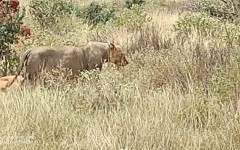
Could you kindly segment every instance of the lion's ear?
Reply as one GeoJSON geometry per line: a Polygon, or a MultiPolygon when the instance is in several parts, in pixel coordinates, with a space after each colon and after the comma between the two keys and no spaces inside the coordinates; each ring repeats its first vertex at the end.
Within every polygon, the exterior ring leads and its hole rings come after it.
{"type": "Polygon", "coordinates": [[[115,52],[116,48],[114,44],[112,43],[110,43],[109,46],[112,53],[115,52]]]}

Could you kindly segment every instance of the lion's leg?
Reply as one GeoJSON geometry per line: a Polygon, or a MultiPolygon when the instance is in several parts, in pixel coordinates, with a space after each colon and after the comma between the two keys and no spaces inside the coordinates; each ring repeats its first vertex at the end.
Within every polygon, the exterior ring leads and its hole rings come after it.
{"type": "Polygon", "coordinates": [[[102,71],[102,65],[103,67],[102,62],[101,65],[100,63],[98,67],[100,72],[102,71]]]}
{"type": "Polygon", "coordinates": [[[75,80],[77,83],[79,76],[80,73],[79,72],[74,72],[71,77],[71,80],[75,80]]]}
{"type": "Polygon", "coordinates": [[[26,75],[26,79],[29,84],[32,85],[36,86],[37,77],[37,73],[29,73],[26,75]]]}
{"type": "Polygon", "coordinates": [[[70,70],[72,71],[67,71],[65,75],[65,78],[68,82],[70,80],[71,81],[75,79],[75,81],[78,77],[77,76],[77,72],[70,70]]]}

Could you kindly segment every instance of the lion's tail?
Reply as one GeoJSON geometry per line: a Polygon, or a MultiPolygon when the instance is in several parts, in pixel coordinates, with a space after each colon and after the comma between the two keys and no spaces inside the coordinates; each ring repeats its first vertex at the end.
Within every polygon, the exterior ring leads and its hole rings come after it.
{"type": "Polygon", "coordinates": [[[13,83],[17,78],[20,74],[28,59],[29,55],[31,51],[31,49],[30,49],[26,51],[25,51],[21,59],[19,66],[17,70],[17,72],[11,83],[8,84],[7,87],[11,86],[13,83]]]}

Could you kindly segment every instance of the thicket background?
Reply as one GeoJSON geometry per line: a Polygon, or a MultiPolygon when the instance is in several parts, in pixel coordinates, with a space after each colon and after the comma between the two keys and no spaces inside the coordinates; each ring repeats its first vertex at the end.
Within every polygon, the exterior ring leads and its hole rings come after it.
{"type": "Polygon", "coordinates": [[[31,27],[34,37],[23,44],[19,44],[12,47],[19,55],[28,48],[39,45],[80,45],[85,44],[89,41],[102,41],[106,42],[113,41],[123,46],[130,64],[120,71],[117,71],[114,65],[106,64],[99,77],[95,71],[84,73],[77,83],[65,83],[61,78],[45,77],[48,85],[44,87],[40,85],[34,89],[27,87],[16,88],[4,93],[0,92],[0,136],[33,136],[31,144],[0,144],[2,148],[25,149],[130,149],[240,149],[239,99],[240,89],[240,54],[239,47],[240,43],[239,12],[240,4],[238,0],[225,1],[221,0],[201,0],[197,1],[189,0],[125,0],[101,0],[97,2],[81,0],[47,0],[25,0],[20,2],[22,8],[26,8],[26,14],[23,22],[31,27]]]}

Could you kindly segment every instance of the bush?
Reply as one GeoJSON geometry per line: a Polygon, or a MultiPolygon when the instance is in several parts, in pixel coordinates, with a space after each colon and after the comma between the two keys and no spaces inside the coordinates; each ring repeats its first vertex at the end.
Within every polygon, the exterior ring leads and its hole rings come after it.
{"type": "Polygon", "coordinates": [[[31,0],[30,3],[29,7],[30,13],[32,17],[37,23],[39,25],[42,30],[51,28],[50,29],[58,23],[60,22],[62,16],[68,16],[75,13],[77,9],[73,3],[74,2],[69,1],[59,0],[31,0]]]}
{"type": "Polygon", "coordinates": [[[221,105],[225,103],[225,102],[228,103],[232,101],[234,101],[232,102],[238,101],[239,94],[240,78],[240,56],[238,56],[234,59],[236,60],[230,61],[233,63],[229,65],[227,70],[220,70],[220,68],[217,74],[212,77],[212,82],[213,90],[217,95],[219,99],[219,102],[221,105]]]}
{"type": "MultiPolygon", "coordinates": [[[[235,10],[235,6],[233,6],[237,3],[233,3],[225,2],[224,3],[220,2],[213,3],[212,1],[205,0],[200,3],[201,4],[200,6],[202,7],[202,11],[207,13],[211,16],[216,17],[223,19],[228,19],[232,20],[237,18],[237,12],[235,10]]],[[[231,1],[234,2],[234,1],[235,0],[231,1]]],[[[237,7],[236,9],[238,9],[237,7]]]]}
{"type": "Polygon", "coordinates": [[[140,5],[145,2],[143,1],[145,0],[126,0],[125,3],[127,8],[129,9],[134,5],[140,5]]]}
{"type": "Polygon", "coordinates": [[[184,34],[188,35],[191,34],[196,31],[199,34],[205,36],[209,35],[213,35],[219,30],[220,26],[220,21],[216,19],[212,18],[205,14],[203,14],[197,13],[199,14],[190,15],[192,14],[187,15],[183,18],[177,21],[176,24],[174,24],[173,28],[175,29],[173,30],[180,34],[184,34]]]}
{"type": "Polygon", "coordinates": [[[0,20],[0,64],[1,62],[0,69],[0,73],[1,71],[2,75],[6,75],[13,72],[14,68],[18,62],[18,57],[16,53],[12,48],[11,50],[11,44],[13,44],[18,38],[19,33],[20,35],[21,29],[21,25],[23,24],[24,10],[23,13],[20,13],[19,9],[16,10],[16,12],[12,13],[10,10],[11,7],[9,1],[7,1],[5,6],[0,6],[1,7],[6,7],[5,18],[1,13],[0,20]]]}
{"type": "Polygon", "coordinates": [[[100,23],[105,24],[112,18],[114,17],[114,12],[116,11],[112,8],[108,8],[106,5],[102,5],[96,2],[92,2],[92,3],[84,8],[81,15],[80,15],[84,20],[84,22],[90,25],[95,26],[100,23]]]}
{"type": "Polygon", "coordinates": [[[118,27],[126,27],[130,29],[137,29],[143,26],[143,24],[150,20],[150,19],[147,15],[147,13],[142,10],[139,6],[135,5],[130,9],[125,9],[123,13],[120,16],[116,17],[114,21],[113,22],[114,25],[118,27]]]}
{"type": "Polygon", "coordinates": [[[212,37],[217,38],[227,44],[231,45],[235,44],[234,43],[239,45],[240,43],[240,31],[237,25],[228,21],[223,21],[216,18],[211,17],[207,14],[203,13],[197,13],[195,14],[189,14],[187,15],[183,18],[179,20],[174,24],[173,29],[179,35],[186,35],[188,36],[194,33],[196,33],[199,35],[204,36],[208,36],[212,37]]]}
{"type": "Polygon", "coordinates": [[[203,0],[199,1],[192,1],[186,4],[185,8],[188,10],[196,12],[202,12],[207,14],[210,16],[223,19],[226,20],[233,20],[239,17],[240,13],[239,8],[240,10],[240,4],[239,0],[233,0],[229,1],[221,0],[214,1],[208,0],[203,0]]]}

